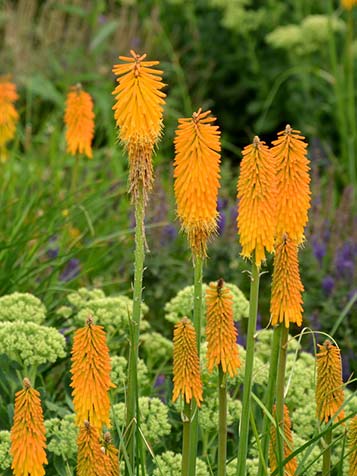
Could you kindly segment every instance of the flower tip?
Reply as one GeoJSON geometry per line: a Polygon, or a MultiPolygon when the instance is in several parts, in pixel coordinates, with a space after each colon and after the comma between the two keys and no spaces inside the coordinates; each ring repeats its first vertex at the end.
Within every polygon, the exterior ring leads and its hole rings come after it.
{"type": "Polygon", "coordinates": [[[287,124],[285,128],[285,134],[287,135],[291,133],[292,132],[292,128],[290,124],[287,124]]]}
{"type": "Polygon", "coordinates": [[[24,389],[28,389],[31,388],[31,383],[29,379],[30,378],[25,377],[23,380],[23,385],[24,389]]]}
{"type": "Polygon", "coordinates": [[[254,136],[253,141],[253,145],[254,147],[258,147],[260,143],[260,139],[259,136],[254,136]]]}

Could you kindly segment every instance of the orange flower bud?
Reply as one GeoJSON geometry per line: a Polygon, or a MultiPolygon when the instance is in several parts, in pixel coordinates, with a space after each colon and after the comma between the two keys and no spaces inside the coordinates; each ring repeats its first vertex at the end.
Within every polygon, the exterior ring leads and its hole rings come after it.
{"type": "Polygon", "coordinates": [[[16,85],[10,81],[8,77],[4,76],[0,78],[0,160],[6,160],[6,153],[5,149],[7,142],[13,139],[16,131],[16,126],[19,116],[14,106],[14,102],[18,99],[18,95],[16,91],[16,85]]]}

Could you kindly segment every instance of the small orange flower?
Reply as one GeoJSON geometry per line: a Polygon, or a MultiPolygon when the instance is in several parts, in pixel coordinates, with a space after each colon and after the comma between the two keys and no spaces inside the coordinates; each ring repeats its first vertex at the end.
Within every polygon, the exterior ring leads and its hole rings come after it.
{"type": "Polygon", "coordinates": [[[23,382],[24,388],[15,394],[14,420],[10,435],[11,441],[11,447],[10,452],[13,458],[12,467],[14,476],[41,476],[45,475],[44,465],[47,464],[46,451],[45,453],[46,444],[45,429],[39,391],[31,387],[29,379],[25,378],[23,382]]]}
{"type": "Polygon", "coordinates": [[[119,457],[119,453],[117,449],[112,443],[112,441],[109,431],[104,434],[102,450],[104,462],[104,470],[105,476],[120,476],[119,457]]]}
{"type": "Polygon", "coordinates": [[[201,257],[206,256],[207,241],[210,236],[216,232],[217,226],[217,200],[220,176],[219,172],[220,154],[221,147],[219,127],[213,124],[216,119],[210,116],[210,111],[203,112],[200,108],[197,113],[193,113],[192,118],[180,118],[174,142],[175,146],[175,160],[174,164],[175,190],[178,214],[183,228],[187,234],[193,253],[201,257]]]}
{"type": "Polygon", "coordinates": [[[231,377],[235,376],[238,372],[240,365],[238,353],[238,347],[236,342],[237,336],[237,331],[234,325],[233,314],[233,298],[232,294],[228,288],[224,286],[224,282],[221,278],[217,283],[211,283],[207,289],[206,294],[206,306],[207,320],[206,331],[208,347],[207,352],[208,370],[212,371],[213,367],[221,365],[224,373],[228,372],[231,377]]]}
{"type": "Polygon", "coordinates": [[[174,384],[172,400],[175,402],[181,393],[187,404],[191,402],[192,398],[196,399],[197,406],[200,407],[202,399],[202,383],[200,373],[200,365],[197,350],[196,333],[191,321],[185,317],[175,325],[173,342],[174,346],[173,353],[173,382],[174,384]]]}
{"type": "Polygon", "coordinates": [[[349,471],[348,476],[357,476],[357,415],[351,421],[349,426],[348,437],[348,442],[349,462],[349,471]]]}
{"type": "Polygon", "coordinates": [[[76,420],[78,425],[85,420],[89,420],[91,424],[100,429],[103,424],[110,427],[109,411],[110,413],[110,403],[108,391],[115,386],[111,381],[110,376],[111,366],[108,346],[106,343],[106,335],[102,326],[93,325],[93,320],[89,317],[86,327],[79,329],[75,332],[72,353],[72,365],[71,369],[72,377],[71,383],[74,407],[76,414],[76,420]]]}
{"type": "Polygon", "coordinates": [[[274,248],[275,225],[276,223],[275,202],[276,198],[275,181],[274,161],[270,151],[264,142],[255,137],[252,144],[245,147],[242,153],[243,157],[240,168],[240,174],[238,182],[238,229],[242,251],[242,256],[248,258],[255,254],[253,258],[257,266],[260,267],[261,262],[265,260],[265,251],[272,252],[274,248]]]}
{"type": "Polygon", "coordinates": [[[4,76],[0,78],[0,160],[6,160],[6,150],[5,150],[7,142],[13,139],[16,129],[16,123],[18,122],[19,116],[14,106],[14,102],[18,99],[18,95],[16,91],[16,86],[14,83],[10,82],[8,77],[4,76]]]}
{"type": "Polygon", "coordinates": [[[272,322],[272,326],[283,322],[288,329],[290,323],[295,323],[299,326],[302,326],[302,315],[303,311],[302,302],[302,293],[304,289],[300,278],[298,258],[298,246],[286,234],[277,245],[274,260],[274,267],[272,283],[272,293],[270,309],[272,322]]]}
{"type": "Polygon", "coordinates": [[[310,190],[309,163],[307,156],[307,145],[304,141],[304,137],[300,135],[300,131],[292,129],[289,124],[284,131],[278,133],[278,139],[272,142],[274,146],[271,150],[275,160],[277,187],[277,236],[280,237],[286,232],[290,238],[300,244],[304,238],[304,228],[308,220],[308,211],[310,207],[310,198],[311,194],[310,190]]]}
{"type": "Polygon", "coordinates": [[[77,457],[77,476],[108,476],[104,471],[104,459],[100,444],[98,429],[85,420],[83,425],[81,425],[77,441],[78,452],[77,457]]]}
{"type": "Polygon", "coordinates": [[[113,66],[113,73],[118,76],[118,84],[113,93],[117,103],[113,106],[115,120],[119,130],[119,137],[128,151],[130,167],[129,189],[135,200],[140,194],[139,190],[142,185],[145,200],[152,187],[153,179],[152,155],[155,145],[161,136],[164,99],[166,95],[161,91],[165,85],[162,81],[162,71],[152,68],[160,63],[156,61],[145,61],[146,54],[140,55],[131,49],[131,57],[118,56],[124,63],[113,66]]]}
{"type": "Polygon", "coordinates": [[[94,123],[93,100],[89,93],[85,92],[82,88],[80,84],[79,84],[72,88],[67,97],[65,115],[64,119],[67,127],[66,133],[67,151],[70,155],[84,154],[89,158],[93,157],[91,144],[94,136],[94,123]]]}
{"type": "Polygon", "coordinates": [[[357,0],[341,0],[341,3],[342,7],[348,10],[350,10],[355,6],[357,5],[357,0]]]}
{"type": "Polygon", "coordinates": [[[319,420],[326,423],[333,418],[340,420],[344,418],[344,411],[338,409],[343,405],[344,397],[340,349],[334,345],[327,339],[323,345],[319,345],[319,351],[316,355],[317,373],[316,398],[317,416],[319,420]]]}
{"type": "MultiPolygon", "coordinates": [[[[288,407],[284,404],[284,420],[283,424],[284,438],[284,458],[288,458],[293,451],[293,441],[291,429],[291,422],[288,407]]],[[[278,468],[276,455],[277,451],[277,431],[275,426],[271,426],[271,435],[269,452],[270,462],[270,469],[272,473],[278,468]]],[[[284,470],[284,476],[294,476],[297,469],[297,461],[295,457],[294,457],[285,465],[284,470]]],[[[276,414],[276,408],[274,405],[273,412],[274,418],[276,414]]]]}

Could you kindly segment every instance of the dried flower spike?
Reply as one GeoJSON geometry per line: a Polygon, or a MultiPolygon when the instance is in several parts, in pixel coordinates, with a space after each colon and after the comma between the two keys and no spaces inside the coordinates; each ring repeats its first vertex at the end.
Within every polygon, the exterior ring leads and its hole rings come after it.
{"type": "Polygon", "coordinates": [[[45,475],[44,465],[47,464],[46,452],[45,451],[46,445],[45,428],[39,392],[31,387],[29,379],[25,378],[23,382],[24,388],[15,394],[14,420],[10,435],[11,441],[11,447],[10,452],[13,458],[12,467],[14,476],[41,476],[45,475]]]}
{"type": "Polygon", "coordinates": [[[224,282],[222,278],[216,283],[211,282],[207,289],[206,294],[206,313],[207,319],[206,332],[208,347],[207,352],[208,370],[212,371],[215,366],[221,365],[224,373],[228,372],[231,377],[237,375],[240,364],[238,352],[238,347],[236,342],[237,336],[237,331],[234,325],[233,314],[233,298],[232,294],[228,288],[224,286],[224,282]]]}
{"type": "Polygon", "coordinates": [[[334,345],[327,339],[323,345],[319,345],[319,351],[316,355],[317,372],[316,401],[317,416],[320,421],[327,422],[333,418],[340,420],[344,418],[344,411],[338,409],[343,405],[344,397],[340,349],[334,345]]]}
{"type": "Polygon", "coordinates": [[[261,262],[265,260],[265,251],[272,252],[274,248],[275,226],[276,222],[275,203],[276,197],[275,180],[274,161],[270,151],[264,142],[255,137],[252,144],[245,147],[242,153],[243,157],[240,168],[240,174],[238,182],[238,230],[242,251],[241,253],[243,257],[250,258],[254,252],[253,261],[260,268],[261,262]]]}
{"type": "Polygon", "coordinates": [[[303,311],[302,302],[302,293],[304,289],[300,278],[298,258],[298,246],[286,234],[277,245],[274,258],[274,267],[272,283],[272,293],[270,309],[272,322],[272,326],[283,322],[288,329],[290,323],[294,323],[301,327],[302,323],[302,315],[303,311]]]}
{"type": "Polygon", "coordinates": [[[75,332],[72,353],[72,365],[71,369],[72,377],[71,383],[74,407],[76,414],[76,420],[78,425],[85,420],[89,420],[91,424],[100,429],[103,424],[110,427],[109,411],[110,413],[110,403],[108,391],[115,386],[111,381],[110,376],[111,367],[108,347],[106,343],[106,335],[102,326],[93,325],[93,321],[89,317],[86,327],[79,329],[75,332]]]}
{"type": "Polygon", "coordinates": [[[200,373],[200,365],[197,350],[196,333],[191,321],[185,317],[175,325],[173,342],[174,346],[173,351],[173,381],[174,385],[172,401],[176,401],[181,393],[187,404],[191,402],[192,398],[196,399],[197,406],[201,406],[202,396],[202,383],[200,373]]]}
{"type": "MultiPolygon", "coordinates": [[[[291,429],[291,422],[288,407],[284,404],[284,420],[283,424],[284,438],[284,458],[288,458],[293,451],[293,441],[291,429]]],[[[275,426],[271,426],[271,435],[269,452],[270,464],[270,469],[273,473],[278,467],[276,454],[278,450],[277,445],[277,430],[275,426]]],[[[297,461],[294,456],[284,467],[284,476],[294,476],[297,469],[297,461]]],[[[274,405],[273,412],[273,416],[276,417],[276,408],[274,405]]]]}
{"type": "Polygon", "coordinates": [[[300,244],[304,238],[304,228],[308,220],[308,211],[310,207],[310,198],[311,194],[310,190],[309,163],[307,156],[307,145],[304,141],[305,137],[300,135],[300,131],[292,129],[290,125],[287,125],[284,131],[278,133],[278,139],[272,142],[274,146],[271,150],[275,160],[277,187],[277,236],[280,237],[286,232],[290,238],[300,244]]]}
{"type": "Polygon", "coordinates": [[[18,122],[19,116],[14,106],[14,102],[18,99],[18,95],[16,91],[16,85],[10,81],[8,77],[2,76],[0,79],[0,161],[6,160],[6,144],[14,137],[16,129],[16,123],[18,122]]]}
{"type": "Polygon", "coordinates": [[[98,429],[85,420],[83,424],[80,427],[77,443],[78,450],[77,459],[77,476],[107,476],[104,470],[104,460],[100,445],[98,429]]]}
{"type": "Polygon", "coordinates": [[[357,476],[357,415],[351,419],[348,432],[348,443],[349,463],[349,471],[348,476],[357,476]]]}
{"type": "Polygon", "coordinates": [[[221,145],[219,127],[213,124],[216,119],[210,116],[210,111],[203,112],[200,108],[191,118],[179,119],[179,123],[174,141],[175,149],[174,175],[175,179],[175,193],[177,205],[177,212],[182,224],[184,231],[188,234],[188,238],[193,254],[202,257],[206,256],[207,242],[210,236],[217,231],[217,201],[220,175],[219,170],[221,145]]]}
{"type": "Polygon", "coordinates": [[[123,63],[113,66],[113,73],[118,76],[118,84],[113,93],[117,103],[113,106],[115,120],[119,131],[119,138],[128,150],[130,170],[129,175],[129,190],[134,200],[138,198],[142,187],[145,201],[152,188],[153,180],[152,154],[155,145],[161,136],[164,99],[166,95],[161,91],[165,85],[162,81],[162,71],[152,68],[160,63],[156,61],[145,61],[146,54],[140,55],[131,49],[131,57],[118,56],[123,63]]]}
{"type": "Polygon", "coordinates": [[[67,152],[73,155],[80,154],[84,154],[89,158],[93,157],[91,144],[94,136],[94,123],[93,100],[89,93],[85,92],[79,83],[76,86],[72,87],[67,97],[65,115],[64,120],[67,128],[66,133],[67,152]]]}
{"type": "Polygon", "coordinates": [[[119,457],[119,453],[117,449],[112,443],[111,436],[109,432],[105,432],[103,440],[103,445],[101,449],[103,453],[104,467],[104,472],[105,476],[120,476],[119,457]]]}

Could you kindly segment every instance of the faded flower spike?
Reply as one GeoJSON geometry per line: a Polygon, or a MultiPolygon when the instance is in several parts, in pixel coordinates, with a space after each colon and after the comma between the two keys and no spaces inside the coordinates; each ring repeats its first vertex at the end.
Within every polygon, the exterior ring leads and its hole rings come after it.
{"type": "Polygon", "coordinates": [[[274,248],[275,227],[276,221],[275,204],[276,196],[274,162],[272,155],[268,147],[256,136],[252,144],[245,147],[242,152],[243,158],[240,167],[240,174],[238,182],[238,230],[242,251],[241,253],[243,257],[249,258],[254,254],[253,259],[258,267],[260,268],[261,262],[265,260],[265,251],[272,252],[274,248]]]}
{"type": "Polygon", "coordinates": [[[18,122],[19,116],[14,106],[14,102],[18,99],[18,95],[16,91],[16,85],[10,81],[8,77],[2,76],[0,79],[0,161],[5,161],[7,156],[6,151],[6,144],[14,137],[16,129],[16,123],[18,122]]]}
{"type": "Polygon", "coordinates": [[[28,377],[23,380],[24,388],[15,394],[14,420],[10,435],[11,441],[11,447],[10,452],[13,458],[12,467],[14,476],[41,476],[45,475],[44,465],[47,464],[46,452],[45,451],[46,445],[45,428],[39,392],[32,387],[28,377]]]}
{"type": "Polygon", "coordinates": [[[349,471],[348,476],[357,476],[357,416],[351,419],[348,432],[348,443],[349,463],[349,471]]]}
{"type": "Polygon", "coordinates": [[[175,180],[175,193],[177,205],[177,212],[181,222],[183,230],[187,233],[189,242],[194,255],[201,257],[206,257],[207,242],[211,235],[217,231],[217,201],[220,175],[219,170],[221,145],[220,140],[220,132],[218,126],[213,124],[216,119],[210,116],[210,111],[203,112],[200,108],[192,117],[179,119],[174,142],[175,146],[174,176],[175,180]]]}
{"type": "Polygon", "coordinates": [[[77,459],[77,476],[108,476],[104,471],[104,461],[99,439],[99,434],[98,429],[85,420],[83,424],[80,427],[77,443],[78,450],[77,459]]]}
{"type": "Polygon", "coordinates": [[[274,259],[274,268],[272,282],[272,293],[270,309],[272,324],[274,326],[284,322],[285,327],[289,327],[290,323],[294,323],[301,327],[302,323],[302,315],[303,311],[302,302],[302,293],[304,289],[300,278],[298,258],[298,246],[285,234],[281,241],[277,244],[274,259]]]}
{"type": "Polygon", "coordinates": [[[112,443],[111,436],[109,432],[105,432],[103,440],[103,444],[101,448],[103,454],[104,468],[104,472],[105,476],[119,476],[120,474],[119,460],[118,458],[119,452],[112,443]]]}
{"type": "Polygon", "coordinates": [[[160,63],[156,61],[145,61],[146,54],[140,55],[131,49],[131,57],[118,56],[123,63],[113,66],[113,73],[118,76],[118,84],[113,92],[116,102],[113,108],[115,120],[119,131],[119,138],[128,150],[130,168],[129,179],[129,190],[134,200],[138,198],[142,186],[145,202],[153,184],[153,176],[152,155],[154,147],[161,135],[164,99],[166,95],[161,91],[165,85],[162,81],[162,71],[152,68],[160,63]]]}
{"type": "Polygon", "coordinates": [[[200,407],[202,400],[202,383],[200,373],[200,365],[197,350],[196,333],[191,321],[185,317],[175,325],[173,342],[174,346],[173,355],[173,384],[174,384],[172,401],[176,401],[181,393],[186,403],[190,403],[193,397],[195,399],[198,407],[200,407]]]}
{"type": "Polygon", "coordinates": [[[300,135],[300,131],[292,129],[290,125],[287,125],[284,131],[278,133],[278,139],[271,143],[275,146],[271,149],[275,162],[277,186],[277,226],[276,230],[278,238],[286,232],[290,238],[300,244],[304,238],[304,228],[308,220],[308,211],[310,207],[310,198],[311,194],[310,190],[309,163],[307,156],[307,145],[304,141],[305,137],[300,135]]]}
{"type": "MultiPolygon", "coordinates": [[[[283,424],[284,438],[284,458],[288,458],[293,451],[293,439],[291,429],[291,422],[288,407],[284,404],[284,420],[283,424]]],[[[277,431],[275,426],[271,426],[271,435],[269,452],[270,464],[270,469],[272,474],[278,467],[277,460],[277,431]]],[[[294,476],[297,469],[297,461],[294,456],[284,467],[284,476],[294,476]]],[[[273,416],[276,417],[276,409],[274,405],[273,412],[273,416]]]]}
{"type": "Polygon", "coordinates": [[[237,336],[237,331],[234,325],[233,316],[233,297],[231,292],[224,284],[223,278],[216,283],[211,282],[207,289],[206,294],[206,312],[207,320],[206,331],[208,347],[207,352],[208,370],[212,371],[215,366],[221,365],[224,373],[228,372],[231,377],[237,375],[240,364],[238,352],[238,347],[236,342],[237,336]]]}
{"type": "Polygon", "coordinates": [[[333,418],[340,420],[344,418],[344,411],[340,409],[344,401],[344,396],[342,374],[342,369],[340,349],[334,345],[327,339],[323,345],[318,345],[320,351],[316,354],[317,374],[316,397],[316,406],[317,416],[319,420],[326,423],[333,418]]]}
{"type": "Polygon", "coordinates": [[[89,93],[85,92],[80,84],[75,85],[77,86],[72,87],[67,97],[64,120],[67,128],[66,133],[67,152],[73,155],[80,154],[84,154],[89,158],[93,157],[91,144],[94,136],[94,123],[93,100],[89,93]]]}
{"type": "Polygon", "coordinates": [[[76,420],[78,425],[85,420],[89,420],[91,424],[99,428],[103,425],[110,426],[109,411],[110,413],[110,403],[108,391],[116,386],[111,382],[110,375],[111,367],[108,347],[106,343],[106,335],[102,326],[93,325],[93,320],[89,317],[86,327],[79,329],[75,332],[72,353],[72,365],[71,369],[72,377],[71,383],[74,407],[76,414],[76,420]]]}

